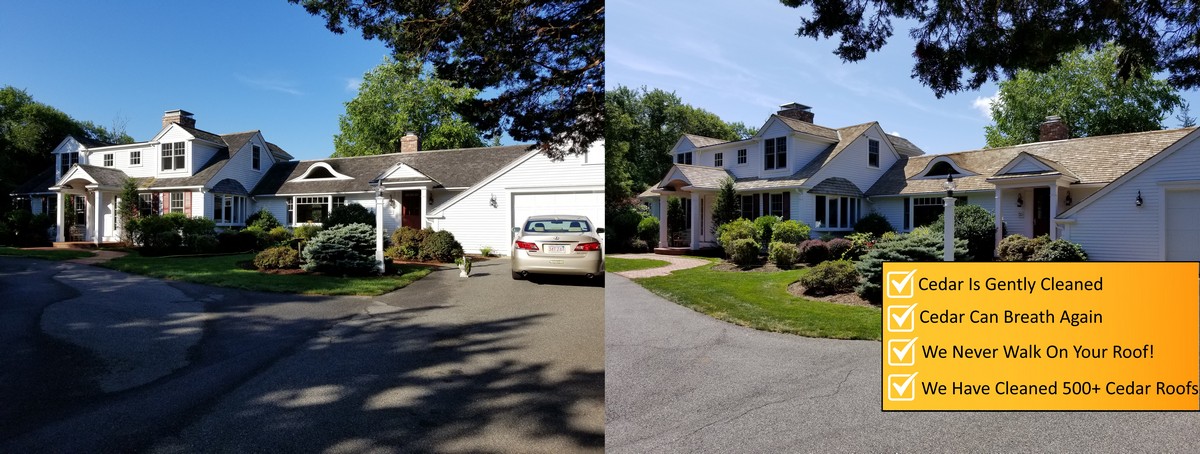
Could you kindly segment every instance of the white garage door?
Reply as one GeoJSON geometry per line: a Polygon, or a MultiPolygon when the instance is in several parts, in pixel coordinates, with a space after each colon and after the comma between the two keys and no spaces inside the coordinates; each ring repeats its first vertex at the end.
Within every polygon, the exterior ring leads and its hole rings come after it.
{"type": "Polygon", "coordinates": [[[539,193],[513,194],[513,213],[512,226],[518,226],[531,216],[561,214],[586,216],[596,225],[593,227],[604,227],[604,193],[584,192],[564,192],[562,193],[539,193]]]}
{"type": "Polygon", "coordinates": [[[1166,192],[1165,246],[1166,250],[1166,261],[1200,261],[1200,204],[1200,190],[1173,190],[1166,192]]]}

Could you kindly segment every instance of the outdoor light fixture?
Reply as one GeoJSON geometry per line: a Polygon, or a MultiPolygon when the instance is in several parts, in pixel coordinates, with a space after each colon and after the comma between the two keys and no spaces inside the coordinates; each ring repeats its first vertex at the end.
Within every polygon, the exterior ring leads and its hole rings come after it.
{"type": "Polygon", "coordinates": [[[1023,206],[1023,202],[1022,195],[1020,194],[1018,194],[1018,199],[1017,197],[1016,205],[1017,207],[1021,207],[1023,206]]]}
{"type": "Polygon", "coordinates": [[[1072,203],[1072,198],[1069,190],[1068,190],[1064,201],[1066,206],[1070,206],[1072,203]]]}
{"type": "Polygon", "coordinates": [[[1136,206],[1140,207],[1142,206],[1144,201],[1141,194],[1140,190],[1139,189],[1135,202],[1136,206]]]}
{"type": "Polygon", "coordinates": [[[492,193],[489,203],[491,207],[496,208],[498,207],[497,197],[493,194],[492,193]]]}
{"type": "Polygon", "coordinates": [[[953,192],[956,188],[956,184],[953,180],[953,174],[949,174],[947,179],[943,186],[947,193],[947,197],[953,197],[953,192]]]}

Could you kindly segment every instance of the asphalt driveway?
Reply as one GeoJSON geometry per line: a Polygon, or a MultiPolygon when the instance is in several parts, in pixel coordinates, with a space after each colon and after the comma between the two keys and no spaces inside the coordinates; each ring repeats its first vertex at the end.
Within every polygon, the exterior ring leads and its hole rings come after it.
{"type": "Polygon", "coordinates": [[[927,413],[880,412],[880,346],[879,342],[817,339],[761,332],[722,322],[661,299],[627,279],[610,274],[607,278],[606,347],[606,450],[613,452],[974,452],[982,449],[993,452],[1128,452],[1132,446],[1147,452],[1193,452],[1196,428],[1200,426],[1199,413],[931,412],[927,413]]]}

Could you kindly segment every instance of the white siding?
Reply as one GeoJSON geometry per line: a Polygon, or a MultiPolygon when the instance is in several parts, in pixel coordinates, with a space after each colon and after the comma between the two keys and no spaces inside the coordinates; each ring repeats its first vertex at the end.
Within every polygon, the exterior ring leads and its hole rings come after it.
{"type": "Polygon", "coordinates": [[[197,172],[216,155],[219,150],[218,148],[207,143],[197,140],[189,143],[188,150],[188,174],[190,175],[197,172]]]}
{"type": "Polygon", "coordinates": [[[1038,172],[1048,170],[1048,168],[1043,164],[1032,158],[1027,157],[1023,157],[1021,161],[1015,164],[1007,173],[1015,173],[1038,172]]]}
{"type": "Polygon", "coordinates": [[[810,186],[815,186],[827,178],[836,177],[844,178],[852,182],[863,192],[867,191],[897,160],[889,142],[882,137],[883,133],[878,127],[873,127],[856,139],[825,165],[812,177],[808,181],[810,186]],[[880,165],[876,168],[870,167],[868,163],[869,139],[878,140],[880,151],[880,165]]]}
{"type": "Polygon", "coordinates": [[[273,159],[261,135],[256,135],[241,148],[236,154],[231,150],[232,157],[208,184],[214,185],[222,180],[229,178],[240,182],[247,191],[252,191],[257,184],[273,163],[273,159]],[[260,170],[256,171],[252,167],[253,152],[252,145],[258,145],[261,150],[261,161],[260,170]]]}
{"type": "Polygon", "coordinates": [[[896,231],[905,231],[904,220],[904,197],[890,197],[886,198],[876,197],[871,199],[873,203],[864,204],[865,215],[875,212],[885,217],[896,231]]]}
{"type": "Polygon", "coordinates": [[[291,220],[287,215],[287,211],[286,200],[290,200],[290,197],[283,197],[265,196],[261,195],[256,197],[256,201],[252,203],[248,215],[256,212],[262,209],[265,209],[278,219],[284,225],[291,226],[291,220]]]}
{"type": "MultiPolygon", "coordinates": [[[[172,125],[159,139],[153,146],[153,151],[150,156],[151,160],[147,164],[152,165],[156,172],[156,176],[165,177],[181,177],[191,175],[192,169],[186,169],[182,171],[162,171],[161,166],[161,143],[187,142],[186,151],[188,166],[194,161],[191,158],[193,151],[193,137],[186,131],[181,128],[172,125]]],[[[143,159],[148,158],[143,155],[143,159]]]]}

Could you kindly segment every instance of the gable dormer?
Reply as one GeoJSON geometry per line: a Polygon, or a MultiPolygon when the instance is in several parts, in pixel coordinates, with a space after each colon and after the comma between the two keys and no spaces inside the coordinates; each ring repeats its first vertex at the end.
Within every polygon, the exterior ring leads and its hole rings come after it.
{"type": "Polygon", "coordinates": [[[227,145],[221,136],[195,128],[196,122],[192,113],[180,109],[165,111],[162,121],[164,127],[149,141],[156,146],[152,154],[157,176],[162,177],[184,177],[193,175],[227,145]]]}
{"type": "Polygon", "coordinates": [[[55,181],[59,181],[69,170],[71,166],[77,163],[87,163],[85,154],[88,148],[78,140],[72,136],[68,136],[51,152],[55,158],[55,181]]]}

